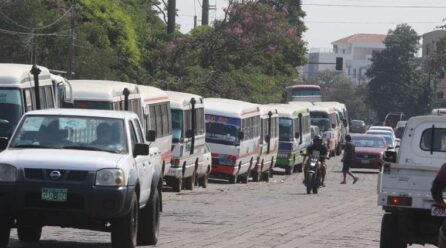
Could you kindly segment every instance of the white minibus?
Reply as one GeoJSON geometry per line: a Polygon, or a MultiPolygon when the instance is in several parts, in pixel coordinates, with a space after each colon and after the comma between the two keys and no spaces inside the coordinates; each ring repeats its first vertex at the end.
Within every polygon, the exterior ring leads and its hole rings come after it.
{"type": "Polygon", "coordinates": [[[261,130],[259,105],[246,102],[228,99],[216,98],[205,98],[206,129],[206,141],[209,145],[212,153],[212,174],[228,178],[230,183],[235,183],[239,181],[247,184],[250,171],[256,167],[260,149],[260,140],[261,130]]]}
{"type": "Polygon", "coordinates": [[[172,123],[172,158],[171,167],[166,174],[166,181],[168,185],[173,187],[174,191],[180,192],[183,186],[186,189],[193,189],[197,180],[200,185],[204,187],[207,183],[208,178],[211,168],[211,160],[205,158],[209,152],[205,142],[204,106],[202,97],[197,95],[179,92],[167,91],[171,105],[172,123]]]}
{"type": "Polygon", "coordinates": [[[314,106],[310,108],[310,112],[311,124],[319,127],[322,134],[322,138],[329,152],[330,156],[340,155],[341,151],[341,128],[342,124],[338,120],[338,114],[335,108],[331,107],[323,106],[314,106]]]}

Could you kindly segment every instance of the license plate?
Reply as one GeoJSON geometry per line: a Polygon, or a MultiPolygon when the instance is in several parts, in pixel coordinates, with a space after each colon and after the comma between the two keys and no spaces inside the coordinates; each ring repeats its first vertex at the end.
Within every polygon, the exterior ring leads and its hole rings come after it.
{"type": "Polygon", "coordinates": [[[41,199],[47,201],[62,202],[66,202],[67,200],[67,189],[46,188],[42,188],[41,199]]]}
{"type": "Polygon", "coordinates": [[[446,210],[442,208],[436,206],[432,206],[431,211],[431,216],[446,217],[446,210]]]}
{"type": "Polygon", "coordinates": [[[370,160],[368,159],[362,159],[361,162],[363,164],[369,164],[370,160]]]}

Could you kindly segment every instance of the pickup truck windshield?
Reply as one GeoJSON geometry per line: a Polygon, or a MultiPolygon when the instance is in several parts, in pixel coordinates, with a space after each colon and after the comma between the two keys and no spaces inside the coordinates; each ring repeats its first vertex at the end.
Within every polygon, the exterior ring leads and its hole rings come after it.
{"type": "Polygon", "coordinates": [[[23,113],[22,97],[19,89],[4,88],[0,88],[0,137],[5,137],[10,138],[14,129],[17,125],[19,120],[23,113]]]}
{"type": "Polygon", "coordinates": [[[120,119],[93,117],[63,116],[44,115],[37,116],[27,116],[22,122],[11,142],[11,148],[38,148],[61,149],[90,150],[107,152],[124,154],[128,152],[127,140],[125,134],[124,121],[120,119]]]}
{"type": "Polygon", "coordinates": [[[232,118],[217,116],[210,115],[206,115],[206,142],[210,143],[214,143],[228,145],[236,145],[239,143],[238,139],[238,135],[240,131],[240,127],[241,121],[240,119],[232,118]]]}

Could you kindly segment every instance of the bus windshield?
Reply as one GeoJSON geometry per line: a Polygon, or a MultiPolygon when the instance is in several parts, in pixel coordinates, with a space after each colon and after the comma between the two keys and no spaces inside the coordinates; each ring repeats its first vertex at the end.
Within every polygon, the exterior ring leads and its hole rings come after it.
{"type": "Polygon", "coordinates": [[[0,137],[5,137],[10,138],[17,124],[23,113],[22,96],[19,89],[4,88],[0,88],[0,137]]]}
{"type": "Polygon", "coordinates": [[[289,118],[280,118],[279,121],[279,141],[293,141],[294,137],[293,132],[293,120],[289,118]]]}
{"type": "Polygon", "coordinates": [[[85,109],[107,110],[113,110],[113,106],[112,103],[103,101],[80,101],[76,100],[74,103],[74,107],[76,108],[85,109]]]}
{"type": "Polygon", "coordinates": [[[241,124],[241,120],[236,118],[222,117],[223,116],[206,115],[206,142],[210,143],[214,143],[228,145],[236,145],[240,143],[238,137],[240,130],[241,124]]]}
{"type": "Polygon", "coordinates": [[[292,91],[292,95],[295,96],[310,96],[321,95],[321,93],[320,89],[312,88],[293,88],[292,91]]]}
{"type": "Polygon", "coordinates": [[[330,120],[327,118],[315,118],[311,117],[311,125],[318,126],[322,132],[328,131],[330,128],[330,120]]]}
{"type": "Polygon", "coordinates": [[[174,143],[178,143],[183,136],[183,111],[179,110],[171,109],[172,121],[172,142],[174,143]]]}

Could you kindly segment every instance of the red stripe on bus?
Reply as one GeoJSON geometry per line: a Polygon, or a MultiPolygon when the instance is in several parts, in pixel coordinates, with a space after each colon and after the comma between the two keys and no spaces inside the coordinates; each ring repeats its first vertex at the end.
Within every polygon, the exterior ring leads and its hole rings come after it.
{"type": "Polygon", "coordinates": [[[147,102],[160,100],[164,100],[164,99],[168,100],[168,97],[158,97],[154,98],[148,98],[144,99],[144,102],[147,102]]]}

